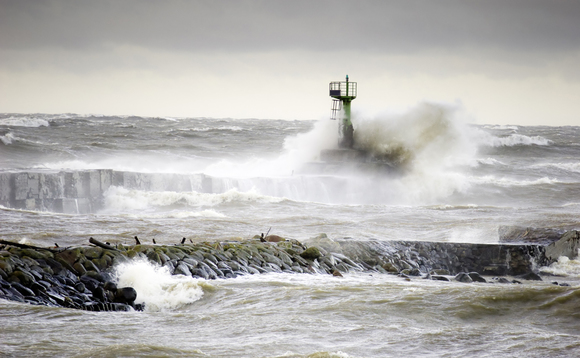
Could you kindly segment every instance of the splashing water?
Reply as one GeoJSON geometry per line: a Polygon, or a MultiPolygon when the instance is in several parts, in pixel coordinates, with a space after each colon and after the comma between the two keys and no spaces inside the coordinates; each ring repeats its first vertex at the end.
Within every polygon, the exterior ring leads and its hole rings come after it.
{"type": "Polygon", "coordinates": [[[157,311],[162,310],[172,310],[177,309],[201,299],[203,295],[203,290],[200,284],[200,279],[196,279],[180,275],[171,275],[167,267],[160,267],[152,264],[144,259],[138,259],[125,263],[119,264],[115,270],[115,275],[118,287],[133,287],[137,292],[137,298],[136,303],[144,303],[147,310],[157,311]]]}
{"type": "Polygon", "coordinates": [[[367,151],[379,159],[387,159],[395,163],[416,169],[426,165],[430,167],[467,163],[466,159],[473,157],[477,148],[470,139],[472,134],[466,124],[458,115],[456,108],[437,104],[423,103],[404,114],[398,115],[384,116],[372,119],[359,119],[355,121],[355,141],[357,148],[367,151]]]}

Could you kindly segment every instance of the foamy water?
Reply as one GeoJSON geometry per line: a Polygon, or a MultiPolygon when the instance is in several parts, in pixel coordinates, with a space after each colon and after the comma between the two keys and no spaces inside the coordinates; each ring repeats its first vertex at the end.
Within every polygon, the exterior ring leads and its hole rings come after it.
{"type": "MultiPolygon", "coordinates": [[[[203,296],[202,280],[180,275],[172,275],[169,271],[167,267],[160,267],[152,264],[143,258],[126,263],[119,264],[115,269],[114,275],[116,279],[118,287],[133,287],[139,293],[135,303],[144,303],[147,310],[159,311],[160,310],[173,310],[181,308],[198,300],[203,296]]],[[[209,283],[204,285],[209,287],[209,283]]]]}

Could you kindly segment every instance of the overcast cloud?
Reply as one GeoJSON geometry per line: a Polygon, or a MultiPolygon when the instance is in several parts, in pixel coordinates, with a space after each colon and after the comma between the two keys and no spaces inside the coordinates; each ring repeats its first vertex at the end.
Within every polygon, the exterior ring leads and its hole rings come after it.
{"type": "Polygon", "coordinates": [[[359,85],[359,96],[352,106],[365,114],[402,109],[424,100],[461,103],[478,123],[580,124],[580,1],[495,0],[309,1],[94,1],[74,0],[18,1],[0,0],[0,112],[64,112],[147,115],[306,119],[321,118],[328,114],[327,82],[342,79],[347,72],[359,85]]]}

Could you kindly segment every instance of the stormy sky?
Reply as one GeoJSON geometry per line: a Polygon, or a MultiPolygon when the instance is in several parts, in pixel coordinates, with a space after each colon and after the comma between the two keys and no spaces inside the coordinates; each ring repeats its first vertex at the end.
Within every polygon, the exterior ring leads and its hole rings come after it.
{"type": "Polygon", "coordinates": [[[460,106],[476,124],[580,125],[580,0],[419,0],[383,1],[308,0],[166,1],[24,0],[0,0],[0,112],[105,114],[180,117],[318,119],[329,116],[328,82],[349,78],[358,83],[358,97],[353,103],[353,114],[360,116],[379,116],[383,113],[403,111],[423,101],[460,106]]]}

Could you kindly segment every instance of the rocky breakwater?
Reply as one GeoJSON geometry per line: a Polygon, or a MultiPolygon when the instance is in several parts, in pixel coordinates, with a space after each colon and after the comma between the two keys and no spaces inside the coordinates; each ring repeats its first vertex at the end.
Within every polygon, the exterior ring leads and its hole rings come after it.
{"type": "Polygon", "coordinates": [[[112,245],[90,238],[91,246],[60,248],[43,248],[0,240],[0,298],[33,304],[64,307],[96,311],[111,311],[142,310],[143,306],[135,303],[138,293],[131,287],[117,287],[114,274],[115,265],[137,259],[142,259],[167,268],[171,273],[206,279],[231,278],[241,275],[275,272],[328,274],[340,276],[340,271],[361,270],[361,266],[342,255],[328,253],[315,247],[307,247],[295,240],[281,240],[277,237],[272,236],[265,239],[256,238],[248,241],[206,242],[168,246],[164,245],[112,245]]]}
{"type": "MultiPolygon", "coordinates": [[[[580,233],[574,229],[531,243],[470,244],[466,243],[403,241],[358,241],[349,239],[331,240],[323,234],[309,240],[307,245],[295,240],[288,240],[274,235],[242,241],[206,242],[186,244],[185,239],[178,245],[145,245],[136,240],[137,245],[109,244],[90,238],[91,246],[42,248],[0,240],[0,298],[27,303],[99,311],[142,310],[143,306],[135,303],[138,293],[132,287],[116,287],[114,269],[117,264],[140,259],[167,268],[170,273],[205,279],[232,278],[242,275],[269,273],[304,273],[340,276],[348,272],[361,272],[395,274],[408,279],[415,277],[446,281],[453,279],[463,282],[519,282],[514,279],[541,280],[538,268],[555,262],[560,256],[576,257],[580,242],[580,233]],[[490,279],[482,276],[497,276],[490,279]]],[[[511,230],[509,237],[521,238],[521,231],[511,230]]],[[[528,241],[533,241],[527,228],[528,241]]]]}

